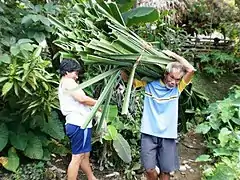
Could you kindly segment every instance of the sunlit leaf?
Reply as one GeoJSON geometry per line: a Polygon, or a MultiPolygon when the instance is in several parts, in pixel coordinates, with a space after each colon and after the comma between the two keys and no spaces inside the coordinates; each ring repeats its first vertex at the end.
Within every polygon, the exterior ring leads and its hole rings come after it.
{"type": "Polygon", "coordinates": [[[13,87],[13,83],[11,82],[6,82],[3,87],[2,90],[2,96],[7,94],[11,89],[13,87]]]}
{"type": "Polygon", "coordinates": [[[195,161],[198,162],[204,162],[211,161],[211,159],[209,155],[204,154],[199,156],[198,156],[195,161]]]}
{"type": "Polygon", "coordinates": [[[16,172],[17,169],[19,165],[19,158],[17,154],[15,149],[13,147],[8,150],[8,155],[7,162],[4,166],[4,168],[5,168],[10,171],[16,172]]]}
{"type": "Polygon", "coordinates": [[[5,63],[10,64],[11,60],[11,57],[9,55],[5,54],[1,55],[0,56],[0,62],[4,62],[5,63]]]}

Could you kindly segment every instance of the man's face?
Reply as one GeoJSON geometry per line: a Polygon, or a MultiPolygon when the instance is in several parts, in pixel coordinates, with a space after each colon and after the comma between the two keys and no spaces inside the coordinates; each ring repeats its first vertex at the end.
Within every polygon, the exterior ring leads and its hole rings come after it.
{"type": "Polygon", "coordinates": [[[177,87],[177,86],[179,83],[183,75],[183,73],[178,71],[173,71],[169,73],[167,73],[166,72],[165,77],[164,81],[166,82],[164,82],[167,88],[171,89],[177,87]]]}
{"type": "Polygon", "coordinates": [[[67,72],[67,77],[70,78],[74,79],[76,81],[78,78],[78,71],[75,71],[71,72],[67,72]]]}

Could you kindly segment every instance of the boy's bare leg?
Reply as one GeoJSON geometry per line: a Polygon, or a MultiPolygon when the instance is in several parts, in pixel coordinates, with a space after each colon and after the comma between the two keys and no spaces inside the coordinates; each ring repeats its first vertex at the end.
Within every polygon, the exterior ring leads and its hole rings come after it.
{"type": "Polygon", "coordinates": [[[78,154],[76,155],[72,155],[72,158],[70,163],[68,167],[67,175],[67,179],[70,180],[76,180],[77,178],[79,167],[84,157],[84,154],[78,154]]]}
{"type": "Polygon", "coordinates": [[[97,180],[97,179],[94,175],[90,165],[89,156],[90,158],[90,153],[88,152],[89,153],[84,153],[84,157],[80,165],[80,167],[82,170],[87,176],[88,180],[97,180]]]}

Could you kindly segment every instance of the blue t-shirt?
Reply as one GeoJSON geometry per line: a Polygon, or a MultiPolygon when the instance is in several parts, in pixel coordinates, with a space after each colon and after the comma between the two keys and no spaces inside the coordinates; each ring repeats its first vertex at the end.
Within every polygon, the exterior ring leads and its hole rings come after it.
{"type": "Polygon", "coordinates": [[[167,138],[172,138],[177,139],[177,132],[178,112],[178,101],[180,93],[183,87],[179,88],[185,82],[180,82],[179,86],[175,88],[171,89],[167,88],[162,81],[157,80],[149,83],[145,86],[145,92],[144,107],[141,126],[141,132],[147,134],[158,137],[167,138]]]}

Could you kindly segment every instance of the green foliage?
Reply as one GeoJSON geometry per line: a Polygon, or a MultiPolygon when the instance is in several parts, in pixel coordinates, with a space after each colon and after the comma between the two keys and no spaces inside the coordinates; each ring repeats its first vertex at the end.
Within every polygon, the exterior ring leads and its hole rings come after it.
{"type": "Polygon", "coordinates": [[[117,139],[113,140],[113,146],[116,151],[118,154],[118,155],[124,162],[129,163],[132,161],[131,155],[131,151],[130,147],[128,143],[123,137],[121,134],[117,134],[116,138],[117,139]]]}
{"type": "Polygon", "coordinates": [[[54,138],[60,140],[64,139],[65,134],[64,131],[63,127],[62,122],[59,121],[59,118],[57,113],[56,112],[52,112],[51,117],[52,118],[47,121],[49,122],[44,121],[44,125],[43,126],[42,131],[54,138]]]}
{"type": "Polygon", "coordinates": [[[1,123],[0,126],[1,131],[0,138],[0,148],[1,152],[2,150],[6,145],[8,141],[8,134],[9,136],[8,131],[6,124],[5,123],[1,123]]]}
{"type": "Polygon", "coordinates": [[[8,150],[8,154],[7,163],[2,165],[5,166],[3,167],[10,171],[16,172],[17,169],[19,165],[19,158],[17,154],[15,149],[13,147],[8,150]]]}
{"type": "Polygon", "coordinates": [[[44,179],[44,163],[42,162],[37,162],[39,163],[35,163],[23,165],[17,170],[16,174],[12,175],[11,179],[12,178],[14,180],[30,180],[28,179],[35,180],[40,180],[44,179]]]}
{"type": "Polygon", "coordinates": [[[206,116],[206,120],[197,126],[196,132],[208,135],[207,136],[207,144],[210,152],[209,155],[203,155],[198,158],[197,157],[197,161],[208,161],[214,158],[215,162],[214,166],[204,166],[204,174],[206,179],[227,179],[231,180],[238,179],[240,176],[239,166],[240,138],[239,139],[240,131],[239,132],[240,106],[239,102],[240,94],[240,86],[234,86],[231,91],[230,95],[225,99],[212,104],[202,113],[206,116]]]}
{"type": "Polygon", "coordinates": [[[157,9],[150,7],[138,7],[138,8],[128,11],[122,14],[124,20],[127,26],[130,26],[138,24],[144,24],[149,22],[153,22],[159,19],[159,14],[157,9]]]}
{"type": "Polygon", "coordinates": [[[223,74],[226,73],[232,72],[232,71],[237,65],[240,59],[239,57],[237,57],[233,54],[226,53],[218,51],[212,51],[211,53],[198,55],[199,59],[200,57],[200,62],[201,66],[203,69],[207,74],[219,77],[223,74]]]}

